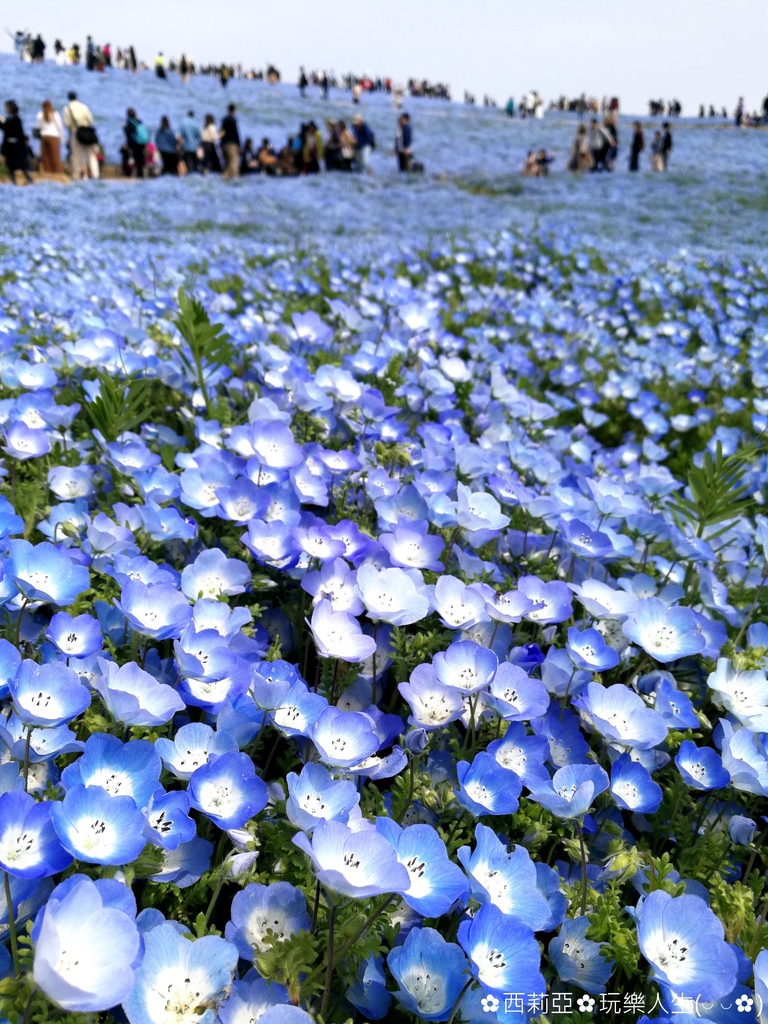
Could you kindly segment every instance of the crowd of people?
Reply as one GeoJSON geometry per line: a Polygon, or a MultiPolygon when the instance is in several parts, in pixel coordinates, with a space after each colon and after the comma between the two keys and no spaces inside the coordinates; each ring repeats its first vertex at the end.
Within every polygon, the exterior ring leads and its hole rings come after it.
{"type": "MultiPolygon", "coordinates": [[[[283,177],[332,172],[372,174],[371,155],[377,145],[374,132],[360,113],[348,124],[343,120],[326,119],[325,134],[312,119],[306,122],[277,150],[266,136],[257,146],[251,137],[242,137],[235,104],[231,102],[218,125],[213,114],[207,113],[201,121],[190,108],[174,129],[168,116],[163,116],[154,131],[147,127],[134,107],[127,108],[121,151],[121,169],[124,177],[184,176],[188,174],[220,174],[225,180],[255,173],[283,177]]],[[[12,183],[17,184],[17,175],[32,184],[30,169],[39,169],[46,175],[62,174],[66,147],[70,175],[76,180],[100,177],[104,156],[92,111],[71,91],[61,114],[46,99],[37,114],[32,136],[40,142],[39,154],[34,153],[15,101],[7,101],[0,127],[3,139],[0,149],[12,183]]],[[[408,113],[399,114],[394,146],[399,171],[411,173],[423,172],[423,165],[413,158],[413,130],[408,113]]]]}
{"type": "MultiPolygon", "coordinates": [[[[619,149],[617,115],[608,113],[602,122],[593,117],[588,126],[583,123],[578,125],[566,162],[567,170],[576,173],[613,172],[616,168],[619,149]]],[[[653,171],[662,172],[667,169],[673,144],[670,122],[665,121],[659,130],[655,130],[649,149],[650,165],[653,171]]],[[[547,177],[550,166],[555,160],[555,154],[542,148],[537,151],[529,151],[521,173],[528,177],[547,177]]],[[[635,120],[629,153],[628,168],[630,172],[639,172],[641,154],[646,151],[645,134],[641,123],[635,120]]]]}

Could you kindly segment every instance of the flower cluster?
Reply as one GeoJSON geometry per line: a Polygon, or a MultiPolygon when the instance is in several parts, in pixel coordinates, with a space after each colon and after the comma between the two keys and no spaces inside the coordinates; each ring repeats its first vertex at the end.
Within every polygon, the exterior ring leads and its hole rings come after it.
{"type": "Polygon", "coordinates": [[[569,996],[586,1013],[609,991],[638,994],[653,1021],[741,1019],[768,996],[768,856],[768,519],[760,515],[768,479],[765,273],[755,264],[652,263],[638,276],[558,237],[502,235],[410,249],[382,262],[269,248],[212,254],[210,266],[186,254],[157,279],[126,258],[80,304],[50,285],[76,277],[42,247],[37,269],[3,281],[0,523],[0,1016],[17,1024],[108,1012],[133,1024],[266,1024],[387,1020],[478,1023],[535,1020],[543,992],[569,996]]]}

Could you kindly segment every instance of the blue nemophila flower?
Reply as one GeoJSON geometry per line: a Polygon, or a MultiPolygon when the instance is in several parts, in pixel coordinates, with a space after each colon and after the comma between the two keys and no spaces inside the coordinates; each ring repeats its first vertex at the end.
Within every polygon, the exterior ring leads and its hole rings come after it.
{"type": "Polygon", "coordinates": [[[517,812],[522,785],[519,779],[501,766],[493,756],[481,751],[475,757],[472,763],[461,761],[455,766],[459,782],[459,789],[454,791],[459,802],[475,816],[512,814],[517,812]]]}
{"type": "Polygon", "coordinates": [[[195,836],[189,841],[180,843],[176,848],[164,850],[162,868],[150,877],[152,881],[173,884],[179,888],[185,888],[195,884],[210,868],[214,849],[213,844],[199,836],[195,836]]]}
{"type": "Polygon", "coordinates": [[[463,695],[470,695],[490,685],[499,666],[498,659],[494,652],[470,640],[453,642],[445,651],[438,652],[433,658],[432,665],[437,681],[444,686],[457,690],[463,695]]]}
{"type": "Polygon", "coordinates": [[[536,779],[548,784],[550,776],[545,764],[549,754],[549,742],[545,736],[529,736],[523,723],[511,723],[503,737],[490,743],[487,750],[503,768],[515,773],[528,786],[536,779]]]}
{"type": "Polygon", "coordinates": [[[546,991],[544,980],[540,972],[540,951],[532,930],[516,919],[508,916],[492,904],[484,903],[472,919],[461,921],[458,932],[458,941],[470,960],[472,972],[484,987],[502,999],[505,992],[521,993],[525,996],[524,1003],[528,1005],[528,995],[546,991]]]}
{"type": "Polygon", "coordinates": [[[603,672],[615,667],[619,661],[618,653],[606,643],[605,639],[597,629],[591,628],[581,631],[572,626],[568,631],[568,637],[566,648],[571,659],[576,668],[588,670],[595,672],[603,672]]]}
{"type": "Polygon", "coordinates": [[[184,567],[181,576],[181,589],[184,595],[191,600],[204,599],[219,599],[222,595],[231,596],[244,593],[251,580],[251,573],[246,563],[238,559],[228,558],[218,547],[200,552],[195,561],[184,567]]]}
{"type": "Polygon", "coordinates": [[[123,588],[119,599],[115,603],[135,631],[156,640],[162,640],[180,636],[184,628],[192,617],[192,610],[186,598],[174,587],[161,584],[148,586],[138,581],[129,580],[123,588]]]}
{"type": "Polygon", "coordinates": [[[238,751],[237,741],[227,733],[215,731],[203,723],[190,723],[179,728],[172,741],[164,737],[159,737],[155,742],[155,748],[160,755],[166,767],[179,779],[188,780],[197,769],[225,753],[238,751]]]}
{"type": "Polygon", "coordinates": [[[400,987],[394,996],[407,1011],[426,1021],[446,1021],[466,981],[467,960],[459,945],[447,942],[436,930],[429,928],[414,928],[408,934],[403,944],[392,949],[387,957],[387,966],[400,987]]]}
{"type": "Polygon", "coordinates": [[[572,613],[571,592],[567,584],[557,580],[545,582],[535,576],[527,575],[520,578],[518,582],[518,589],[531,601],[532,607],[525,613],[525,618],[541,625],[546,625],[562,622],[568,619],[572,613]]]}
{"type": "Polygon", "coordinates": [[[184,701],[171,686],[157,681],[154,677],[131,661],[119,667],[114,663],[100,659],[99,664],[102,674],[94,679],[93,684],[95,690],[99,693],[107,708],[117,721],[133,726],[155,726],[167,723],[175,713],[185,709],[184,701]]]}
{"type": "Polygon", "coordinates": [[[592,764],[571,764],[557,770],[550,782],[529,784],[530,791],[529,798],[543,806],[558,817],[569,819],[580,818],[589,810],[595,797],[608,788],[609,782],[607,774],[600,766],[592,764]]]}
{"type": "Polygon", "coordinates": [[[6,428],[5,435],[4,451],[12,458],[22,461],[40,457],[51,451],[51,443],[45,430],[29,427],[22,419],[17,419],[6,428]]]}
{"type": "Polygon", "coordinates": [[[350,768],[361,763],[376,752],[380,745],[373,721],[368,715],[358,712],[345,712],[334,706],[329,706],[324,709],[309,729],[309,734],[317,749],[320,759],[333,767],[350,768]]]}
{"type": "Polygon", "coordinates": [[[354,783],[348,780],[334,780],[328,770],[320,765],[311,762],[304,765],[299,776],[292,772],[287,775],[286,780],[289,794],[286,804],[286,814],[289,821],[301,830],[309,833],[322,821],[330,820],[345,823],[349,820],[350,814],[359,803],[360,796],[354,783]]]}
{"type": "Polygon", "coordinates": [[[226,753],[196,769],[190,777],[188,789],[191,805],[204,814],[220,828],[227,830],[243,827],[247,821],[263,810],[269,800],[265,784],[255,773],[253,761],[245,753],[226,753]]]}
{"type": "Polygon", "coordinates": [[[725,942],[722,924],[702,898],[693,895],[671,896],[663,890],[654,890],[638,904],[637,915],[638,919],[637,930],[640,950],[651,966],[653,979],[691,998],[712,1001],[727,995],[735,985],[737,974],[737,958],[732,948],[725,942]]]}
{"type": "Polygon", "coordinates": [[[30,660],[24,660],[19,667],[15,680],[9,681],[9,689],[15,713],[25,726],[56,727],[72,720],[82,713],[90,704],[91,695],[74,671],[59,663],[39,665],[30,660]]]}
{"type": "Polygon", "coordinates": [[[397,525],[391,533],[384,533],[379,536],[379,541],[388,553],[393,566],[409,569],[429,570],[440,572],[445,567],[439,559],[445,547],[442,537],[427,534],[428,523],[421,521],[411,523],[397,525]]]}
{"type": "Polygon", "coordinates": [[[124,865],[136,860],[147,842],[143,834],[145,821],[132,796],[112,796],[100,786],[78,786],[68,789],[63,801],[54,803],[51,808],[51,815],[56,832],[63,847],[76,859],[89,863],[108,865],[124,865]]]}
{"type": "Polygon", "coordinates": [[[733,814],[728,821],[728,831],[732,842],[737,845],[749,846],[753,840],[757,827],[756,822],[752,818],[737,814],[733,814]]]}
{"type": "Polygon", "coordinates": [[[228,992],[237,966],[238,952],[234,945],[222,938],[208,935],[191,942],[179,933],[171,922],[167,922],[153,929],[144,936],[144,955],[133,986],[122,1005],[130,1024],[166,1024],[170,1019],[182,1024],[213,1024],[218,1006],[228,992]]]}
{"type": "Polygon", "coordinates": [[[288,993],[284,987],[276,983],[269,983],[256,972],[255,968],[251,968],[242,979],[233,982],[229,996],[218,1007],[218,1020],[223,1024],[247,1024],[261,1020],[265,1012],[271,1008],[288,1004],[288,993]]]}
{"type": "Polygon", "coordinates": [[[604,688],[600,683],[589,683],[584,691],[574,700],[575,704],[588,714],[595,727],[605,738],[623,746],[642,750],[651,748],[664,741],[667,735],[667,727],[659,714],[647,706],[640,696],[623,683],[604,688]]]}
{"type": "Polygon", "coordinates": [[[257,707],[266,710],[274,710],[281,706],[288,694],[291,688],[300,678],[298,672],[294,666],[283,660],[276,660],[269,662],[262,662],[252,667],[251,683],[248,691],[257,707]]]}
{"type": "Polygon", "coordinates": [[[524,594],[516,589],[498,594],[494,592],[485,598],[487,612],[492,620],[503,623],[519,623],[532,607],[532,601],[524,594]]]}
{"type": "Polygon", "coordinates": [[[662,679],[655,691],[654,708],[661,716],[668,728],[680,730],[698,728],[700,723],[689,697],[683,692],[675,687],[674,683],[669,679],[662,679]]]}
{"type": "Polygon", "coordinates": [[[490,696],[486,697],[487,703],[491,705],[504,720],[511,722],[527,721],[539,717],[545,713],[549,705],[549,695],[543,682],[528,675],[521,666],[504,661],[499,667],[490,686],[490,696]]]}
{"type": "Polygon", "coordinates": [[[588,559],[599,559],[604,558],[612,553],[614,549],[611,539],[607,532],[603,532],[578,519],[560,520],[560,533],[566,546],[577,556],[588,559]]]}
{"type": "Polygon", "coordinates": [[[297,1006],[291,1005],[275,1005],[268,1008],[259,1019],[259,1024],[314,1024],[313,1019],[308,1012],[297,1006]]]}
{"type": "Polygon", "coordinates": [[[404,900],[411,908],[424,917],[435,918],[447,913],[458,900],[464,900],[468,891],[466,879],[460,869],[449,859],[444,842],[433,827],[426,824],[416,824],[402,828],[391,819],[380,817],[376,821],[376,828],[394,848],[399,862],[407,869],[411,879],[410,887],[403,895],[404,900]]]}
{"type": "Polygon", "coordinates": [[[694,612],[690,608],[668,606],[659,598],[649,597],[638,601],[630,615],[623,624],[622,629],[625,635],[657,661],[666,663],[701,652],[705,646],[704,638],[697,628],[694,612]]]}
{"type": "Polygon", "coordinates": [[[692,741],[686,740],[681,745],[674,761],[683,779],[690,787],[701,790],[708,790],[721,788],[727,786],[731,780],[730,774],[723,765],[722,760],[715,750],[709,747],[697,747],[692,741]]]}
{"type": "Polygon", "coordinates": [[[65,612],[58,612],[52,617],[44,636],[54,645],[59,652],[67,658],[74,657],[87,657],[101,651],[103,640],[98,618],[85,614],[74,617],[65,612]]]}
{"type": "Polygon", "coordinates": [[[145,836],[151,844],[166,850],[176,850],[181,844],[190,842],[196,834],[196,823],[189,817],[190,801],[189,795],[183,791],[174,790],[167,793],[159,788],[155,790],[144,809],[146,819],[145,836]]]}
{"type": "Polygon", "coordinates": [[[286,882],[277,882],[270,885],[251,883],[233,897],[231,908],[231,918],[226,927],[225,935],[228,940],[237,946],[240,956],[247,961],[253,961],[255,952],[264,952],[269,946],[269,941],[283,941],[298,933],[309,929],[310,921],[303,892],[286,882]]]}
{"type": "Polygon", "coordinates": [[[659,808],[662,797],[662,789],[652,778],[647,769],[637,761],[632,760],[630,754],[624,753],[613,763],[611,771],[611,792],[617,805],[623,809],[646,814],[655,813],[659,808]]]}
{"type": "Polygon", "coordinates": [[[434,667],[428,664],[420,664],[415,667],[408,682],[398,684],[398,690],[411,709],[412,713],[408,721],[427,730],[438,729],[460,718],[464,711],[463,695],[460,690],[447,687],[438,682],[434,667]]]}
{"type": "Polygon", "coordinates": [[[371,953],[359,966],[355,980],[346,990],[346,998],[367,1020],[378,1020],[386,1016],[391,1004],[391,995],[387,990],[382,958],[371,953]]]}
{"type": "Polygon", "coordinates": [[[28,600],[64,607],[72,604],[89,585],[89,573],[86,566],[75,564],[66,553],[46,541],[35,546],[24,540],[11,540],[8,545],[9,557],[3,570],[13,581],[23,596],[28,600]]]}
{"type": "Polygon", "coordinates": [[[48,997],[65,1010],[90,1013],[104,1011],[117,1005],[129,995],[134,985],[133,966],[140,949],[140,934],[132,915],[114,905],[109,905],[103,892],[96,883],[83,876],[78,876],[74,885],[72,879],[53,890],[36,926],[37,933],[34,945],[33,977],[36,984],[48,997]]]}
{"type": "Polygon", "coordinates": [[[710,673],[706,683],[714,692],[714,698],[717,703],[736,717],[742,725],[756,733],[768,733],[768,680],[761,670],[738,671],[729,659],[719,658],[715,672],[710,673]]]}
{"type": "Polygon", "coordinates": [[[373,829],[365,828],[356,831],[344,824],[334,821],[321,823],[315,828],[311,841],[303,832],[293,836],[293,842],[312,859],[318,881],[342,895],[360,898],[387,893],[404,893],[410,888],[411,880],[409,872],[398,860],[394,848],[382,835],[373,829]]]}
{"type": "Polygon", "coordinates": [[[550,918],[550,907],[538,887],[537,870],[526,849],[519,845],[509,851],[492,829],[478,823],[475,830],[476,846],[473,852],[466,846],[459,848],[457,855],[470,879],[473,899],[481,903],[490,903],[499,908],[504,914],[517,919],[535,931],[545,928],[550,918]]]}
{"type": "Polygon", "coordinates": [[[761,740],[747,728],[734,729],[730,722],[721,718],[719,727],[722,732],[722,767],[729,773],[731,785],[738,790],[759,795],[768,795],[768,755],[761,740]]]}
{"type": "Polygon", "coordinates": [[[430,601],[419,572],[396,567],[379,569],[369,561],[357,568],[356,588],[371,620],[385,622],[395,626],[409,625],[425,617],[430,611],[430,601]]]}
{"type": "Polygon", "coordinates": [[[114,736],[103,733],[93,733],[86,742],[83,755],[63,770],[61,780],[67,790],[80,786],[99,786],[113,796],[131,796],[138,808],[144,808],[152,795],[160,785],[161,759],[152,743],[142,740],[136,740],[124,743],[114,736]]]}
{"type": "Polygon", "coordinates": [[[597,994],[605,992],[605,986],[613,971],[614,963],[602,955],[603,946],[599,943],[586,938],[586,932],[589,925],[588,917],[584,916],[564,921],[558,935],[549,942],[548,952],[560,979],[567,983],[572,983],[588,993],[597,994]]]}
{"type": "Polygon", "coordinates": [[[0,869],[14,876],[24,878],[40,878],[55,874],[67,867],[73,859],[61,846],[51,820],[51,803],[46,801],[38,802],[25,792],[14,790],[0,795],[0,869]]]}
{"type": "Polygon", "coordinates": [[[310,625],[319,656],[326,658],[333,658],[353,663],[359,663],[372,655],[376,648],[376,641],[362,632],[361,626],[355,617],[345,612],[334,612],[330,601],[322,600],[315,606],[310,625]]]}
{"type": "Polygon", "coordinates": [[[433,590],[433,604],[443,626],[448,629],[467,630],[489,620],[485,598],[482,591],[452,576],[443,574],[439,578],[433,590]]]}
{"type": "Polygon", "coordinates": [[[497,532],[508,526],[510,522],[509,517],[503,513],[497,499],[487,492],[474,491],[460,482],[457,487],[457,507],[456,511],[458,525],[469,532],[482,531],[490,531],[497,532]]]}
{"type": "Polygon", "coordinates": [[[273,470],[287,470],[299,465],[304,457],[303,449],[295,442],[291,429],[280,421],[269,421],[261,420],[246,426],[237,427],[233,429],[228,440],[228,447],[249,459],[254,458],[261,467],[273,470]]]}

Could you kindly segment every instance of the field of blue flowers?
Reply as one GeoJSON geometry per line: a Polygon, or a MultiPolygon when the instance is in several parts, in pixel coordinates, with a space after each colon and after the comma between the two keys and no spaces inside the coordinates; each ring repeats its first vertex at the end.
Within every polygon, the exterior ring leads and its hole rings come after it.
{"type": "MultiPolygon", "coordinates": [[[[364,109],[378,136],[374,179],[110,182],[1,189],[0,247],[0,1020],[21,1024],[306,1024],[645,1021],[768,1022],[768,516],[768,273],[761,248],[768,210],[762,166],[768,134],[679,124],[670,173],[520,181],[514,174],[532,145],[566,151],[573,122],[509,123],[502,114],[425,101],[411,105],[424,178],[398,178],[387,140],[395,115],[382,97],[364,109]]],[[[116,158],[123,108],[131,102],[147,122],[239,103],[242,129],[275,140],[324,108],[318,98],[247,82],[177,81],[1,62],[2,79],[29,122],[40,101],[76,89],[92,108],[109,157],[116,158]]]]}

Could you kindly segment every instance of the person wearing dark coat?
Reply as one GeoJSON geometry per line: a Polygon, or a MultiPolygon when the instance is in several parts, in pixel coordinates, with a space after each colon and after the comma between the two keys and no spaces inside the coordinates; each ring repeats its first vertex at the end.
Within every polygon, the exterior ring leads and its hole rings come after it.
{"type": "Polygon", "coordinates": [[[645,150],[645,142],[643,130],[640,122],[636,121],[633,126],[634,130],[633,135],[630,155],[629,170],[636,173],[639,169],[639,164],[640,154],[645,150]]]}
{"type": "Polygon", "coordinates": [[[18,114],[18,107],[14,101],[10,100],[5,103],[6,116],[0,122],[0,129],[3,135],[3,140],[0,146],[0,152],[5,160],[12,184],[16,184],[16,172],[20,170],[29,185],[33,183],[28,169],[28,141],[25,135],[21,119],[18,114]]]}

